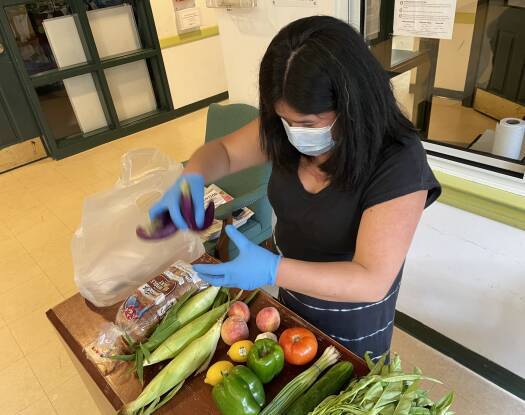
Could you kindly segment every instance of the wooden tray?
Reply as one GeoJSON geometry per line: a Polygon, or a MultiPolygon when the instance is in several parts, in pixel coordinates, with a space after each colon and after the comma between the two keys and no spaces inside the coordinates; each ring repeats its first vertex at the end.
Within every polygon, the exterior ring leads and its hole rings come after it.
{"type": "MultiPolygon", "coordinates": [[[[112,322],[119,305],[103,309],[92,307],[79,293],[49,310],[46,314],[51,322],[115,409],[120,409],[123,405],[135,399],[141,391],[141,387],[135,376],[130,373],[131,363],[123,362],[111,373],[105,376],[99,370],[84,354],[83,348],[94,340],[105,323],[112,322]]],[[[253,340],[259,332],[255,325],[255,315],[262,307],[275,306],[281,314],[281,326],[276,334],[278,335],[286,328],[298,326],[307,327],[316,334],[319,344],[319,356],[329,344],[334,346],[342,353],[342,359],[350,361],[354,366],[354,373],[360,377],[369,371],[363,360],[288,309],[262,290],[250,305],[252,317],[249,322],[250,338],[253,340]]],[[[204,383],[205,372],[197,377],[189,378],[176,396],[155,414],[165,414],[192,415],[219,414],[211,398],[211,387],[204,383]]],[[[280,391],[285,384],[302,371],[306,367],[296,367],[286,364],[282,373],[272,382],[265,386],[267,403],[280,391]]],[[[226,354],[229,347],[220,340],[213,361],[229,360],[226,354]]],[[[147,383],[164,365],[160,364],[145,368],[145,379],[147,383]]],[[[213,263],[217,261],[206,254],[195,262],[200,263],[213,263]]]]}

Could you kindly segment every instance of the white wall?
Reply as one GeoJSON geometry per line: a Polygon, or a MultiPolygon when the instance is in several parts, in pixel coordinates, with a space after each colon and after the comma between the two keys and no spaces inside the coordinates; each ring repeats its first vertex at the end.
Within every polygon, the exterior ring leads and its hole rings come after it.
{"type": "Polygon", "coordinates": [[[335,15],[343,18],[347,17],[348,1],[339,0],[331,1],[317,1],[314,7],[276,7],[271,0],[258,0],[256,9],[218,10],[217,15],[221,35],[228,87],[231,102],[243,102],[258,106],[258,90],[257,85],[259,64],[268,45],[279,29],[294,20],[311,15],[324,14],[335,15]]]}
{"type": "MultiPolygon", "coordinates": [[[[172,96],[175,108],[179,108],[223,92],[228,89],[224,67],[220,36],[216,36],[164,49],[162,53],[172,96]]],[[[152,8],[158,35],[160,39],[178,35],[176,25],[175,14],[172,1],[168,0],[151,0],[152,8]]],[[[216,26],[217,22],[214,9],[205,8],[205,0],[196,0],[196,5],[201,8],[202,27],[216,26]]]]}
{"type": "Polygon", "coordinates": [[[408,256],[397,308],[404,313],[427,325],[448,337],[519,375],[525,378],[525,360],[523,356],[525,349],[525,232],[521,230],[442,204],[437,203],[426,211],[420,224],[408,256]]]}
{"type": "Polygon", "coordinates": [[[163,49],[162,53],[170,87],[171,94],[176,109],[192,103],[218,94],[228,90],[224,68],[219,35],[170,48],[163,49]]]}

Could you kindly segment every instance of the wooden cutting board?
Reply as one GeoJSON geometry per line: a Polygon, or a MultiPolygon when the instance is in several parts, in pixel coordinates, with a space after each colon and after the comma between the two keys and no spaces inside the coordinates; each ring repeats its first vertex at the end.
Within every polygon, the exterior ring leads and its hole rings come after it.
{"type": "MultiPolygon", "coordinates": [[[[53,308],[46,313],[49,319],[72,351],[115,409],[119,409],[125,404],[135,399],[141,391],[141,385],[130,371],[131,363],[121,362],[111,374],[103,375],[95,365],[84,354],[83,349],[96,338],[105,323],[113,322],[119,304],[108,308],[95,308],[82,297],[76,294],[53,308]]],[[[260,309],[269,306],[274,306],[279,310],[281,317],[281,326],[275,334],[279,335],[286,328],[299,326],[306,327],[316,334],[319,344],[319,356],[327,346],[333,345],[341,352],[343,360],[349,360],[354,366],[354,373],[360,377],[369,371],[363,360],[307,322],[266,293],[261,291],[250,305],[251,317],[249,324],[251,341],[260,333],[255,324],[255,316],[260,309]]],[[[204,383],[205,372],[198,376],[189,378],[177,395],[155,414],[199,415],[219,415],[211,396],[211,386],[204,383]]],[[[307,367],[296,367],[286,364],[282,373],[273,381],[265,387],[268,402],[292,379],[307,367]]],[[[229,360],[226,354],[229,347],[219,339],[219,344],[212,363],[219,360],[229,360]]],[[[145,381],[149,382],[162,368],[164,363],[145,368],[145,381]]],[[[205,255],[195,263],[216,263],[215,258],[205,255]]]]}

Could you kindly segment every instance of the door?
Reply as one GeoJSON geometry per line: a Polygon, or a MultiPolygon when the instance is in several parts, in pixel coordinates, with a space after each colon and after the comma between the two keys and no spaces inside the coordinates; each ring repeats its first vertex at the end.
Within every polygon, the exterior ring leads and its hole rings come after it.
{"type": "Polygon", "coordinates": [[[489,7],[489,15],[486,33],[487,38],[485,47],[489,47],[492,56],[491,75],[480,73],[479,84],[484,84],[483,76],[489,77],[486,90],[516,103],[525,104],[525,8],[515,7],[504,4],[500,6],[489,7]]]}
{"type": "Polygon", "coordinates": [[[429,124],[432,102],[432,89],[434,82],[437,61],[439,40],[435,39],[419,38],[403,36],[401,41],[393,35],[395,0],[361,0],[361,31],[372,53],[390,75],[392,82],[396,82],[395,78],[408,76],[410,78],[409,99],[401,105],[409,104],[405,109],[411,121],[425,138],[428,136],[429,124]]]}
{"type": "Polygon", "coordinates": [[[469,76],[475,79],[467,80],[467,91],[471,93],[474,108],[496,119],[512,116],[522,118],[525,114],[525,6],[518,1],[491,0],[479,2],[474,30],[474,39],[478,39],[479,44],[473,43],[469,65],[469,76]]]}
{"type": "Polygon", "coordinates": [[[6,47],[10,54],[16,71],[20,77],[49,152],[55,158],[62,158],[108,141],[174,118],[175,115],[149,0],[0,0],[0,24],[6,47]]]}
{"type": "Polygon", "coordinates": [[[40,140],[40,132],[29,103],[8,51],[3,37],[0,30],[0,172],[10,169],[46,156],[45,151],[40,140]]]}

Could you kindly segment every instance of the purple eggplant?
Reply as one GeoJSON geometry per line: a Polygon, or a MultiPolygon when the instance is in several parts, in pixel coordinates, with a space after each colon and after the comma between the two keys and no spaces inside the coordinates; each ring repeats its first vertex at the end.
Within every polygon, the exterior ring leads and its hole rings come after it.
{"type": "Polygon", "coordinates": [[[204,230],[208,228],[212,225],[214,218],[215,210],[215,206],[213,201],[211,201],[207,207],[205,211],[204,220],[202,230],[204,230]]]}
{"type": "MultiPolygon", "coordinates": [[[[198,231],[202,231],[210,227],[214,220],[215,206],[212,200],[205,210],[203,226],[200,227],[196,225],[194,208],[189,187],[186,181],[182,181],[181,186],[181,198],[180,202],[181,214],[191,230],[198,231]]],[[[178,229],[172,220],[168,210],[166,210],[151,221],[149,225],[145,227],[140,226],[136,228],[136,233],[139,238],[146,240],[158,240],[166,238],[174,234],[178,229]]]]}
{"type": "Polygon", "coordinates": [[[139,238],[146,240],[155,240],[167,238],[173,234],[178,230],[176,226],[173,222],[169,213],[169,211],[165,211],[151,221],[151,222],[148,226],[144,227],[140,226],[136,228],[136,233],[139,238]]]}
{"type": "Polygon", "coordinates": [[[194,230],[198,230],[198,228],[195,219],[195,214],[189,186],[187,182],[184,179],[181,183],[181,197],[180,206],[182,215],[187,224],[190,229],[194,230]]]}

